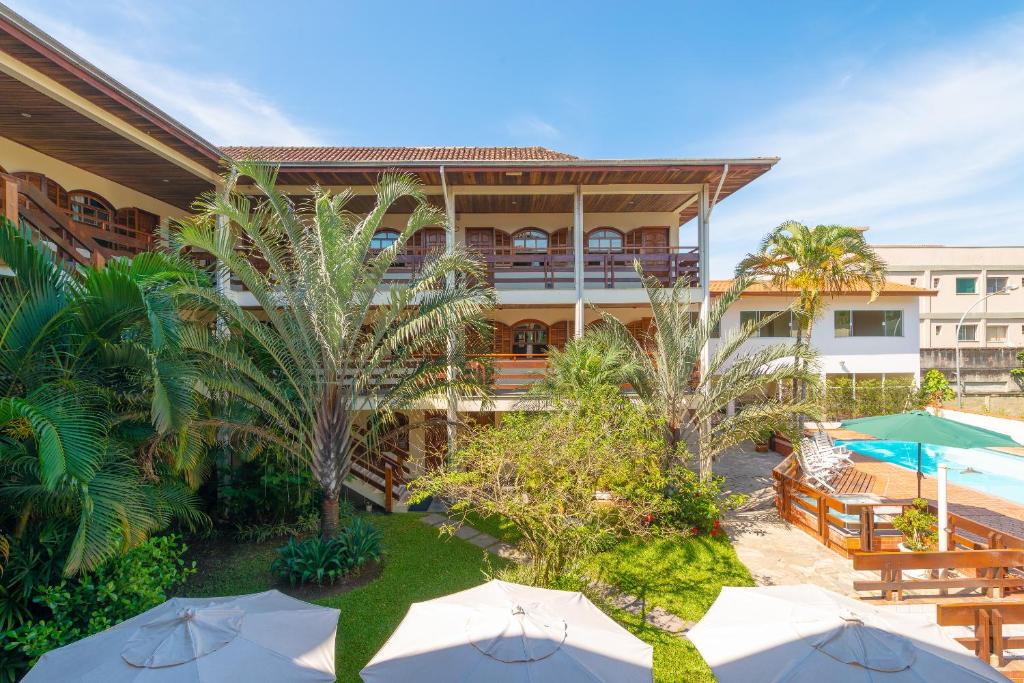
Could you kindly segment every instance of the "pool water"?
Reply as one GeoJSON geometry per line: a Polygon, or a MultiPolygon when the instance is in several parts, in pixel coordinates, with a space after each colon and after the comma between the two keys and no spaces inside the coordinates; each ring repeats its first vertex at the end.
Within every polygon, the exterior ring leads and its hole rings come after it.
{"type": "MultiPolygon", "coordinates": [[[[935,477],[939,463],[948,465],[948,482],[1024,504],[1024,458],[987,449],[959,449],[923,444],[922,449],[922,470],[925,475],[935,477]],[[973,471],[965,472],[969,468],[973,471]]],[[[836,441],[860,454],[897,465],[913,471],[917,469],[917,443],[867,440],[836,441]]]]}

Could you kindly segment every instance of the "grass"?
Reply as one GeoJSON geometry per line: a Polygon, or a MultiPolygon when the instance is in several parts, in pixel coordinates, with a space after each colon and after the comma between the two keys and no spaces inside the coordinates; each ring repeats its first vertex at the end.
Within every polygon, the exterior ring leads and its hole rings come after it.
{"type": "Polygon", "coordinates": [[[473,512],[467,512],[465,518],[465,524],[502,541],[513,544],[518,542],[522,535],[505,518],[498,515],[482,516],[473,512]]]}
{"type": "MultiPolygon", "coordinates": [[[[481,549],[455,538],[440,537],[437,530],[418,521],[419,514],[373,516],[370,520],[384,532],[388,553],[381,576],[371,583],[316,603],[341,609],[337,645],[337,680],[358,683],[358,672],[398,626],[410,604],[465,589],[483,582],[486,565],[481,549]]],[[[648,608],[658,605],[688,620],[698,621],[724,585],[752,585],[752,579],[726,539],[693,538],[625,542],[593,559],[588,569],[592,575],[646,599],[648,608]]],[[[236,544],[206,559],[184,592],[191,596],[226,595],[264,591],[275,581],[268,569],[278,542],[259,544],[236,544]]],[[[638,617],[612,608],[608,612],[631,632],[654,647],[654,681],[715,681],[709,669],[690,642],[642,623],[638,617]]],[[[514,532],[498,519],[477,517],[466,522],[503,540],[515,540],[514,532]]],[[[491,558],[497,567],[501,558],[491,558]]]]}
{"type": "MultiPolygon", "coordinates": [[[[381,576],[373,582],[340,595],[315,601],[319,604],[340,609],[336,662],[338,681],[356,683],[360,680],[358,673],[396,628],[411,604],[469,588],[483,582],[485,565],[481,549],[458,539],[440,537],[437,530],[420,522],[416,513],[373,517],[371,521],[384,533],[387,554],[381,576]]],[[[275,579],[267,569],[275,556],[274,549],[279,543],[236,545],[230,553],[222,554],[214,563],[200,567],[200,571],[186,587],[185,594],[190,596],[231,595],[267,590],[275,579]]]]}

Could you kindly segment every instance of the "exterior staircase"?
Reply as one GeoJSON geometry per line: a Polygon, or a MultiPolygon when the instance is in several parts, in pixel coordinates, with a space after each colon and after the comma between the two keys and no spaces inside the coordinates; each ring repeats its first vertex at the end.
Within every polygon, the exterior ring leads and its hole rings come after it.
{"type": "Polygon", "coordinates": [[[28,228],[30,234],[36,242],[53,251],[57,259],[69,268],[94,265],[101,266],[111,254],[48,198],[46,194],[31,184],[9,174],[0,174],[0,195],[3,199],[1,212],[16,225],[28,228]]]}

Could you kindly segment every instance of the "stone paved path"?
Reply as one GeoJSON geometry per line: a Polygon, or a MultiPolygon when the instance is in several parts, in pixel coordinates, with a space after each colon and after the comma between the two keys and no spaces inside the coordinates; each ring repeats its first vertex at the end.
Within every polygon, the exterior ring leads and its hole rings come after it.
{"type": "Polygon", "coordinates": [[[805,533],[781,520],[775,511],[771,471],[782,459],[777,453],[756,453],[752,449],[736,448],[723,455],[715,464],[715,474],[726,476],[726,489],[734,493],[742,493],[750,496],[745,505],[727,515],[723,524],[741,561],[747,566],[758,585],[779,585],[811,583],[844,595],[857,596],[851,589],[854,578],[870,578],[871,574],[854,572],[849,561],[826,549],[805,533]]]}

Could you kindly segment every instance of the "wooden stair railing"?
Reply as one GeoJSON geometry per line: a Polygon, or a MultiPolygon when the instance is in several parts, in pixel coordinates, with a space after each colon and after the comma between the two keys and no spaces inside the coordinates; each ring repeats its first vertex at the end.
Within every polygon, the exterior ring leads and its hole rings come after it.
{"type": "Polygon", "coordinates": [[[108,256],[105,250],[90,236],[84,233],[39,189],[27,182],[19,182],[19,178],[6,174],[0,174],[0,179],[4,186],[4,211],[7,218],[15,217],[14,223],[19,224],[22,220],[33,229],[38,238],[51,242],[57,247],[58,258],[65,263],[86,266],[93,265],[102,266],[108,256]],[[11,197],[16,198],[13,212],[11,206],[11,197]]]}

